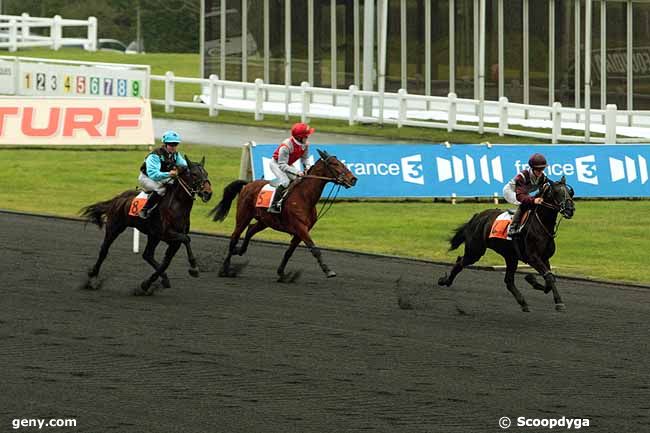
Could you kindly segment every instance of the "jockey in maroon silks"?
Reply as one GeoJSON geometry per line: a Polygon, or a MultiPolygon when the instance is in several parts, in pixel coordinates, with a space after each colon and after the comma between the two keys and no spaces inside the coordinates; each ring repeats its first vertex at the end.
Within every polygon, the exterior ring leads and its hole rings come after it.
{"type": "Polygon", "coordinates": [[[305,123],[295,123],[291,129],[291,136],[281,142],[279,146],[275,149],[270,165],[270,169],[276,177],[271,183],[277,189],[272,203],[268,210],[270,213],[280,213],[282,201],[291,182],[297,178],[302,177],[309,167],[308,156],[309,158],[309,147],[308,138],[316,130],[305,123]],[[292,166],[297,160],[301,161],[303,167],[302,171],[292,166]]]}
{"type": "Polygon", "coordinates": [[[535,153],[530,158],[528,162],[529,167],[522,170],[504,186],[503,193],[505,200],[510,203],[518,206],[517,210],[513,217],[508,233],[510,237],[517,236],[521,229],[520,224],[523,213],[534,206],[544,202],[541,197],[534,198],[531,194],[541,188],[548,180],[543,170],[547,167],[547,160],[541,153],[535,153]]]}

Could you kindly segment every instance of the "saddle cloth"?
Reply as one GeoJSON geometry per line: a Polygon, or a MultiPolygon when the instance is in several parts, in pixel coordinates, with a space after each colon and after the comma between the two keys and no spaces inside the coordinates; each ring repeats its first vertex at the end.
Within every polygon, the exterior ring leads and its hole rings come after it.
{"type": "Polygon", "coordinates": [[[258,194],[255,207],[265,208],[268,209],[272,203],[276,190],[277,189],[269,184],[265,184],[262,188],[258,194]]]}
{"type": "Polygon", "coordinates": [[[129,216],[138,216],[140,211],[145,205],[150,195],[144,191],[140,191],[138,195],[134,197],[131,203],[129,210],[129,216]]]}
{"type": "Polygon", "coordinates": [[[512,216],[507,210],[498,216],[493,223],[490,231],[489,238],[511,239],[508,236],[508,229],[512,220],[512,216]]]}

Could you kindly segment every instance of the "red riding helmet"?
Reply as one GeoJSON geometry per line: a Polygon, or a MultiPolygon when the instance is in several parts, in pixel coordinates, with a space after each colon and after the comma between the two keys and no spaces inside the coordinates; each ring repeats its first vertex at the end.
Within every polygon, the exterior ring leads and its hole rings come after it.
{"type": "Polygon", "coordinates": [[[543,155],[539,153],[534,153],[530,158],[528,162],[528,165],[532,168],[542,168],[542,169],[546,168],[547,164],[547,160],[546,159],[543,155]]]}
{"type": "Polygon", "coordinates": [[[310,128],[308,124],[302,123],[297,123],[292,126],[291,130],[291,134],[294,138],[299,139],[303,139],[308,137],[315,132],[315,128],[310,128]]]}

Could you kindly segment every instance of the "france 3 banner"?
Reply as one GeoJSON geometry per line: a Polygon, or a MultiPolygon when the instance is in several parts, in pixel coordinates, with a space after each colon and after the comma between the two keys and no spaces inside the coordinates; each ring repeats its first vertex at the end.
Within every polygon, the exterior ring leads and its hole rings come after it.
{"type": "MultiPolygon", "coordinates": [[[[650,145],[491,145],[458,144],[447,147],[443,144],[409,145],[379,145],[313,144],[309,145],[311,162],[318,158],[317,148],[334,155],[346,165],[358,179],[357,185],[349,189],[341,189],[338,196],[349,198],[389,198],[450,197],[454,194],[458,197],[485,197],[502,196],[502,188],[522,169],[527,167],[528,158],[535,152],[545,154],[549,165],[545,171],[550,180],[558,180],[564,175],[579,197],[650,197],[650,186],[648,175],[648,162],[650,158],[650,145]]],[[[253,178],[272,180],[274,176],[268,167],[276,144],[256,144],[251,149],[253,178]]]]}

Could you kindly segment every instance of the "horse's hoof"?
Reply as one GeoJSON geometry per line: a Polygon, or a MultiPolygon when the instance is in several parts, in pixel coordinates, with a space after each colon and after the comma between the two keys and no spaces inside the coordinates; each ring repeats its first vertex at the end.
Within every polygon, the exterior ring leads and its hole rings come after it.
{"type": "Polygon", "coordinates": [[[97,277],[90,277],[86,285],[86,288],[90,290],[98,290],[100,287],[100,283],[97,277]]]}
{"type": "Polygon", "coordinates": [[[189,275],[195,278],[199,277],[200,274],[197,268],[190,268],[188,271],[189,275]]]}
{"type": "Polygon", "coordinates": [[[522,312],[530,312],[530,310],[528,306],[526,305],[525,305],[520,308],[522,308],[522,312]]]}
{"type": "Polygon", "coordinates": [[[169,279],[168,278],[165,278],[161,279],[161,284],[163,288],[168,289],[166,288],[171,288],[171,283],[169,279]]]}
{"type": "Polygon", "coordinates": [[[153,294],[153,290],[151,284],[146,281],[143,281],[140,286],[140,291],[141,289],[143,295],[150,296],[153,294]]]}
{"type": "Polygon", "coordinates": [[[445,276],[439,278],[438,281],[438,285],[441,286],[450,286],[450,285],[447,279],[447,275],[445,273],[445,276]]]}
{"type": "Polygon", "coordinates": [[[328,278],[332,278],[337,276],[336,272],[335,272],[331,270],[328,270],[330,271],[326,272],[326,277],[328,278]]]}
{"type": "Polygon", "coordinates": [[[554,305],[556,306],[555,307],[556,311],[560,312],[564,312],[566,311],[566,307],[564,303],[558,303],[554,305]]]}
{"type": "Polygon", "coordinates": [[[303,271],[290,271],[292,272],[284,273],[278,273],[278,278],[276,281],[280,283],[294,283],[300,276],[302,272],[303,271]]]}

